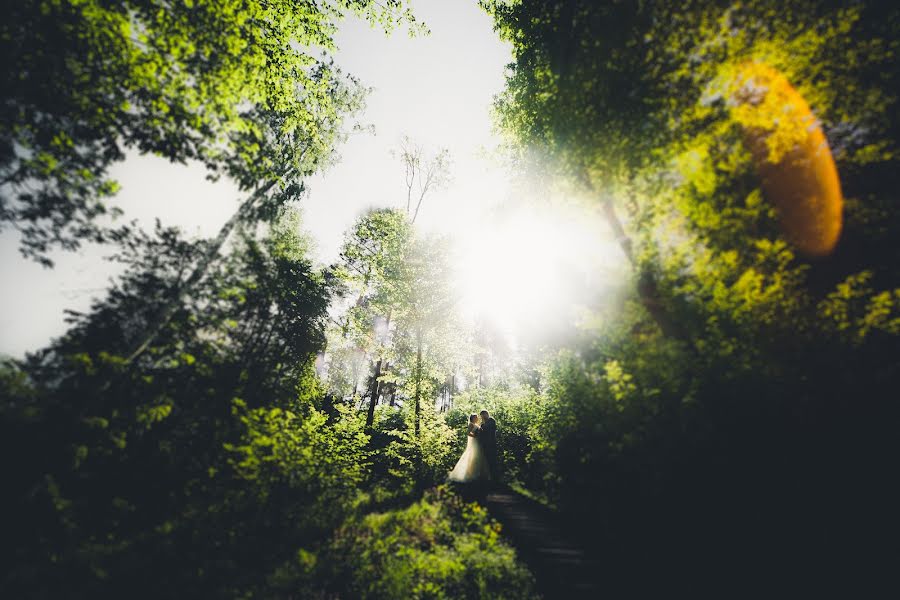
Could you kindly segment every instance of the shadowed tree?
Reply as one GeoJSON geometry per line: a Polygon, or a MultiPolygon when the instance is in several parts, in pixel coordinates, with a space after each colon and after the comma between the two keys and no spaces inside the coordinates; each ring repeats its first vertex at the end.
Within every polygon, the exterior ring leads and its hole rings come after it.
{"type": "MultiPolygon", "coordinates": [[[[499,33],[513,45],[514,62],[496,105],[497,119],[523,166],[536,163],[601,204],[623,249],[637,266],[637,298],[555,360],[530,432],[529,467],[543,471],[544,487],[579,529],[609,545],[610,588],[648,597],[680,588],[717,590],[752,579],[761,587],[787,580],[801,589],[832,592],[844,573],[848,590],[893,585],[884,530],[896,530],[896,493],[883,479],[899,450],[894,430],[900,337],[900,243],[887,233],[900,227],[896,198],[900,165],[897,91],[900,87],[900,8],[890,3],[841,3],[825,1],[670,2],[508,1],[485,1],[499,33]],[[782,159],[806,158],[828,141],[842,192],[785,216],[782,195],[799,173],[779,174],[782,159]],[[790,231],[817,230],[815,215],[825,213],[822,243],[807,246],[790,231]],[[652,582],[640,583],[648,567],[665,574],[652,582]],[[839,221],[843,199],[843,225],[837,245],[831,250],[839,221]]],[[[836,174],[823,168],[823,187],[830,188],[836,174]]]]}
{"type": "Polygon", "coordinates": [[[366,440],[359,417],[338,412],[329,419],[319,410],[320,392],[313,369],[314,354],[321,349],[329,294],[324,276],[313,269],[290,216],[261,237],[245,229],[230,251],[198,284],[194,295],[182,302],[139,364],[123,361],[133,335],[143,330],[180,275],[205,253],[204,242],[186,242],[171,228],[133,238],[118,258],[129,267],[123,278],[85,315],[72,315],[72,329],[50,347],[15,366],[28,386],[10,386],[5,372],[0,417],[4,452],[15,449],[28,455],[7,476],[7,499],[15,508],[16,521],[3,528],[15,554],[5,555],[4,588],[17,595],[35,597],[150,597],[212,594],[218,596],[279,595],[271,573],[312,539],[320,538],[344,518],[363,476],[366,440]]]}

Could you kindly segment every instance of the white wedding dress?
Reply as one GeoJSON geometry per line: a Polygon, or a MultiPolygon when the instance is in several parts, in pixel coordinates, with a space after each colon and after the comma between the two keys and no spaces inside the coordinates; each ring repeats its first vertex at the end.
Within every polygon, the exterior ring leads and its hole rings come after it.
{"type": "Polygon", "coordinates": [[[490,471],[486,455],[477,436],[480,431],[480,426],[469,423],[468,427],[466,448],[459,460],[448,476],[449,481],[464,483],[479,481],[486,481],[490,479],[490,471]]]}

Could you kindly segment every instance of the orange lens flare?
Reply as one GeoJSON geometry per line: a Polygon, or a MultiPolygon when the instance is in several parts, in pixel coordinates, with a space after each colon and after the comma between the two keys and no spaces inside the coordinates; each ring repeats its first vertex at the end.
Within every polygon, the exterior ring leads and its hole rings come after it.
{"type": "Polygon", "coordinates": [[[737,87],[733,97],[737,104],[734,110],[735,119],[743,126],[746,144],[751,153],[766,196],[776,207],[782,232],[804,254],[817,257],[829,254],[838,242],[842,227],[842,196],[839,178],[830,148],[819,123],[805,100],[777,70],[754,61],[743,65],[739,71],[737,87]]]}

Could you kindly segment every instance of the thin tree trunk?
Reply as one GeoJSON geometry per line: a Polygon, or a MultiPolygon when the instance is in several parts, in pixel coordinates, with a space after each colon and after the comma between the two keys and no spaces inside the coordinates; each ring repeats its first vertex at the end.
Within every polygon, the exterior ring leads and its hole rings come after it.
{"type": "Polygon", "coordinates": [[[365,357],[365,353],[361,348],[357,346],[356,351],[358,354],[354,353],[354,358],[352,370],[353,382],[352,398],[356,398],[359,386],[360,364],[365,357]]]}
{"type": "Polygon", "coordinates": [[[456,377],[455,372],[451,375],[450,384],[450,388],[446,408],[447,412],[452,407],[453,399],[456,393],[456,377]]]}
{"type": "MultiPolygon", "coordinates": [[[[664,307],[655,276],[651,272],[645,271],[640,274],[637,287],[638,295],[642,304],[666,336],[688,342],[691,338],[687,333],[669,314],[664,307]]],[[[633,267],[639,266],[634,255],[632,241],[625,231],[623,226],[616,212],[611,198],[607,195],[603,195],[600,199],[602,211],[622,250],[633,267]]],[[[583,184],[593,193],[597,194],[586,172],[582,177],[583,184]]]]}
{"type": "Polygon", "coordinates": [[[420,431],[420,417],[421,409],[420,405],[421,391],[422,367],[422,332],[421,327],[417,331],[417,354],[414,409],[415,413],[414,422],[414,428],[415,436],[418,438],[420,431]]]}
{"type": "Polygon", "coordinates": [[[414,181],[415,174],[414,170],[410,176],[410,166],[411,165],[407,164],[407,197],[406,214],[408,218],[409,216],[411,206],[412,188],[414,181]]]}
{"type": "Polygon", "coordinates": [[[414,214],[411,220],[411,223],[415,223],[420,208],[423,200],[425,196],[425,192],[423,192],[419,198],[416,207],[414,214]]]}
{"type": "MultiPolygon", "coordinates": [[[[374,414],[375,406],[377,402],[381,387],[379,378],[380,378],[384,364],[384,359],[380,358],[376,364],[375,372],[369,389],[371,393],[370,402],[368,409],[365,426],[370,429],[374,422],[374,414]]],[[[389,329],[392,313],[390,310],[386,316],[386,330],[389,329]]]]}
{"type": "Polygon", "coordinates": [[[376,364],[371,383],[369,387],[370,402],[368,408],[365,426],[370,429],[374,422],[374,413],[379,393],[380,383],[379,379],[381,374],[383,359],[379,359],[376,364]]]}

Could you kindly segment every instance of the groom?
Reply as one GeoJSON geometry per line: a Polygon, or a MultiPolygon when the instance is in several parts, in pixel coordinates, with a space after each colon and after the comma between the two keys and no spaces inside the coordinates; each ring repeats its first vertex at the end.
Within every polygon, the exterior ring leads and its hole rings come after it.
{"type": "Polygon", "coordinates": [[[482,442],[482,446],[485,452],[490,471],[491,479],[496,482],[499,481],[499,466],[496,435],[497,433],[497,426],[495,421],[489,414],[488,410],[482,410],[480,413],[482,423],[479,437],[482,442]]]}

